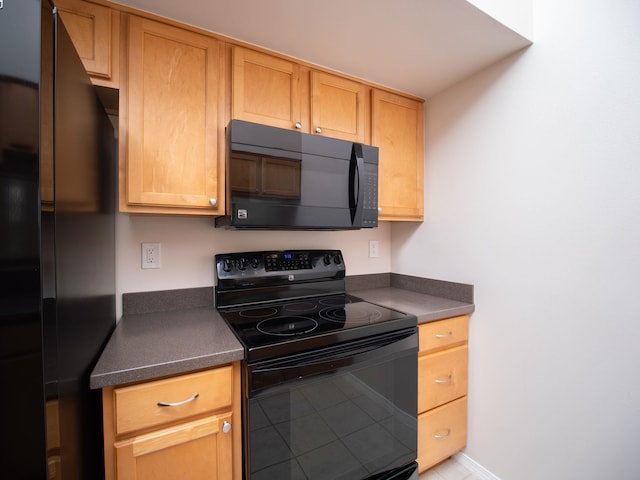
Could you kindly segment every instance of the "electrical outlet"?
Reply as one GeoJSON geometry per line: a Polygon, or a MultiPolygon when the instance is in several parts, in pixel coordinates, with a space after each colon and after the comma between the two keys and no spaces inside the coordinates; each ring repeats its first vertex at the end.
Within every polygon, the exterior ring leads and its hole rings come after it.
{"type": "Polygon", "coordinates": [[[142,243],[141,255],[142,259],[141,266],[142,269],[159,268],[161,267],[160,243],[142,243]]]}
{"type": "Polygon", "coordinates": [[[379,256],[379,242],[376,240],[370,240],[369,243],[369,257],[372,258],[378,258],[379,256]]]}

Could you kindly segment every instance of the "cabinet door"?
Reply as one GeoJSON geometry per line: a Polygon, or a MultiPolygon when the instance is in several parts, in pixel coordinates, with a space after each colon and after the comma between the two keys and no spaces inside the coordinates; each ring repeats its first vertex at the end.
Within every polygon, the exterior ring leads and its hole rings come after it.
{"type": "Polygon", "coordinates": [[[362,143],[368,143],[369,139],[367,115],[368,110],[367,87],[361,83],[323,72],[311,71],[311,132],[335,138],[362,143]]]}
{"type": "Polygon", "coordinates": [[[120,13],[107,7],[79,0],[56,0],[56,5],[60,12],[62,20],[87,71],[95,84],[118,89],[118,82],[120,13]]]}
{"type": "Polygon", "coordinates": [[[233,47],[232,82],[232,118],[288,129],[294,129],[298,123],[303,131],[310,129],[301,118],[299,66],[292,62],[263,53],[240,47],[233,47]]]}
{"type": "Polygon", "coordinates": [[[219,416],[209,417],[132,438],[115,444],[116,468],[116,480],[171,480],[175,479],[206,480],[217,479],[224,480],[231,479],[233,470],[232,443],[232,433],[223,431],[225,422],[231,423],[231,413],[219,416]]]}
{"type": "Polygon", "coordinates": [[[373,88],[372,99],[372,144],[379,147],[379,194],[380,220],[405,220],[422,221],[424,214],[424,159],[423,102],[373,88]]]}
{"type": "Polygon", "coordinates": [[[129,42],[127,110],[124,133],[127,143],[124,182],[126,186],[124,210],[154,213],[136,206],[178,207],[182,209],[156,209],[156,213],[174,213],[215,214],[224,210],[220,169],[224,164],[223,154],[218,151],[218,108],[220,91],[221,42],[210,37],[131,15],[129,22],[129,42]]]}

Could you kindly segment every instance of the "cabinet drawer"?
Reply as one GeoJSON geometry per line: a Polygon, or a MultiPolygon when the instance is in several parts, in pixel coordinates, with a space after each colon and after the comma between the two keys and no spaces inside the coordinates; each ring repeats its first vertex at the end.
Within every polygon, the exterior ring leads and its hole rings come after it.
{"type": "Polygon", "coordinates": [[[464,448],[466,444],[467,398],[463,397],[418,416],[418,455],[419,471],[422,472],[464,448]]]}
{"type": "Polygon", "coordinates": [[[422,412],[443,404],[467,394],[468,370],[468,348],[466,344],[453,348],[427,355],[422,356],[418,358],[418,412],[422,412]]]}
{"type": "Polygon", "coordinates": [[[420,353],[424,353],[441,349],[460,343],[468,341],[468,315],[464,315],[442,320],[419,325],[419,343],[420,353]]]}
{"type": "Polygon", "coordinates": [[[227,366],[212,370],[120,388],[114,389],[115,423],[116,435],[117,435],[166,424],[226,407],[232,404],[232,366],[227,366]],[[175,406],[159,406],[160,401],[175,406]]]}

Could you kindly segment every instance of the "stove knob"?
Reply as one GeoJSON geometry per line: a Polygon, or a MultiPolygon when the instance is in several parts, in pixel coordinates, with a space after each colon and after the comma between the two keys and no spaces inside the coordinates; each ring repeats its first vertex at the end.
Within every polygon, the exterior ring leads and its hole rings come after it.
{"type": "Polygon", "coordinates": [[[342,261],[340,255],[338,254],[336,254],[333,260],[336,265],[340,265],[342,261]]]}
{"type": "Polygon", "coordinates": [[[323,261],[326,266],[327,264],[327,266],[331,264],[331,255],[329,254],[325,254],[323,257],[323,261]]]}
{"type": "Polygon", "coordinates": [[[231,272],[233,269],[233,263],[230,258],[229,260],[228,258],[223,260],[223,271],[227,272],[231,272]]]}
{"type": "Polygon", "coordinates": [[[259,259],[255,257],[250,260],[250,265],[253,269],[257,269],[259,266],[259,259]]]}
{"type": "Polygon", "coordinates": [[[249,262],[246,258],[242,257],[244,258],[240,258],[238,267],[239,267],[240,270],[245,270],[249,264],[249,262]]]}

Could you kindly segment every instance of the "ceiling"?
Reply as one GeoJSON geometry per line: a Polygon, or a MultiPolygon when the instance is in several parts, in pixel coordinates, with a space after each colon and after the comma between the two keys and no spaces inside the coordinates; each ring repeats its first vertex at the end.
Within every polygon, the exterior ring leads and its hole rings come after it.
{"type": "Polygon", "coordinates": [[[326,0],[322,2],[298,0],[116,0],[122,4],[230,37],[417,96],[427,98],[495,62],[532,43],[464,0],[326,0]]]}

